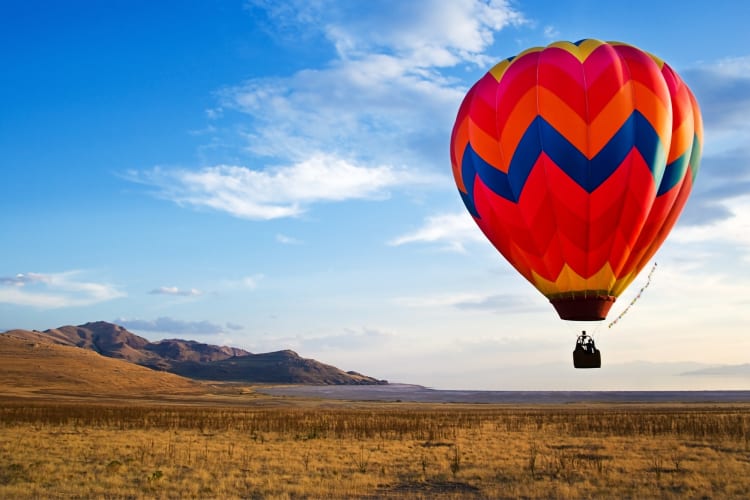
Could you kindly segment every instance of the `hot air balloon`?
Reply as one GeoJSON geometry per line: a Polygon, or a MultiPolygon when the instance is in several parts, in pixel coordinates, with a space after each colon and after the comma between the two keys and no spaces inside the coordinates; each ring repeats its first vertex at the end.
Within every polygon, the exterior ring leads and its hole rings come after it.
{"type": "Polygon", "coordinates": [[[563,320],[594,321],[605,319],[612,304],[656,253],[684,207],[699,168],[702,139],[702,120],[696,99],[677,73],[660,58],[625,43],[586,39],[574,43],[563,41],[527,50],[494,66],[469,90],[460,106],[451,136],[450,153],[454,178],[465,206],[483,233],[512,266],[547,298],[563,320]]]}

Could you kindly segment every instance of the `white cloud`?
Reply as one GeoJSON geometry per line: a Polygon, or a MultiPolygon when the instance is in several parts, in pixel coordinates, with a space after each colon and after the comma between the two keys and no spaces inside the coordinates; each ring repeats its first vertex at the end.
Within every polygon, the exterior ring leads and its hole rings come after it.
{"type": "Polygon", "coordinates": [[[299,245],[303,243],[301,240],[279,233],[277,234],[276,235],[276,241],[283,244],[288,245],[299,245]]]}
{"type": "Polygon", "coordinates": [[[396,335],[388,331],[373,327],[360,327],[356,328],[344,328],[342,333],[338,334],[306,336],[298,335],[294,336],[257,338],[253,339],[250,349],[256,352],[265,352],[283,349],[293,349],[304,357],[314,356],[318,353],[334,351],[347,352],[355,356],[357,352],[367,351],[372,352],[385,348],[397,339],[396,335]]]}
{"type": "Polygon", "coordinates": [[[202,292],[194,288],[188,289],[181,289],[177,287],[163,286],[152,290],[148,293],[153,294],[160,295],[181,296],[186,297],[197,296],[202,295],[202,292]]]}
{"type": "Polygon", "coordinates": [[[247,276],[243,278],[239,281],[240,285],[245,288],[253,289],[257,287],[259,281],[264,277],[261,275],[255,275],[253,276],[247,276]]]}
{"type": "Polygon", "coordinates": [[[371,349],[375,347],[382,348],[390,342],[393,338],[393,334],[376,328],[366,327],[360,328],[346,328],[342,334],[304,338],[298,340],[299,345],[301,350],[305,352],[319,352],[325,350],[352,350],[371,349]]]}
{"type": "Polygon", "coordinates": [[[86,306],[126,296],[111,284],[83,281],[77,278],[83,271],[73,270],[59,273],[32,273],[18,274],[12,277],[0,277],[0,302],[46,309],[82,306],[86,306]]]}
{"type": "Polygon", "coordinates": [[[318,155],[289,166],[255,170],[245,167],[224,165],[204,168],[197,171],[155,168],[149,171],[128,173],[131,180],[156,187],[159,196],[181,205],[217,210],[241,218],[263,220],[297,216],[303,213],[309,205],[321,202],[381,198],[387,196],[389,188],[424,182],[419,177],[389,166],[366,167],[332,156],[318,155]]]}
{"type": "MultiPolygon", "coordinates": [[[[675,247],[660,254],[659,265],[648,288],[629,311],[612,326],[614,332],[637,332],[636,336],[626,342],[622,337],[623,349],[629,350],[622,359],[655,360],[654,353],[642,349],[658,337],[661,344],[671,346],[667,359],[674,361],[723,359],[727,362],[742,362],[741,348],[747,324],[750,319],[750,295],[747,282],[739,265],[729,265],[727,269],[722,270],[718,260],[724,259],[723,251],[709,259],[682,246],[679,259],[674,257],[675,247]],[[719,334],[724,341],[717,344],[714,333],[719,334]]],[[[609,319],[613,322],[636,296],[647,277],[639,276],[636,283],[623,294],[615,305],[609,319]]],[[[658,352],[659,358],[665,354],[658,352]]]]}
{"type": "Polygon", "coordinates": [[[504,1],[492,1],[458,0],[450,2],[439,0],[426,0],[406,2],[395,0],[390,2],[349,5],[349,10],[338,10],[338,18],[325,26],[325,34],[333,43],[342,59],[360,58],[362,54],[377,53],[392,53],[418,67],[431,67],[452,66],[464,60],[487,63],[483,52],[493,41],[495,32],[509,25],[524,23],[523,17],[504,1]]]}
{"type": "MultiPolygon", "coordinates": [[[[218,103],[206,113],[218,132],[241,135],[246,151],[258,158],[273,158],[271,163],[287,165],[271,167],[253,159],[258,168],[214,164],[198,170],[160,169],[130,173],[129,179],[157,187],[157,195],[185,206],[213,209],[246,219],[265,220],[298,216],[315,203],[387,197],[388,189],[435,182],[435,177],[424,172],[440,168],[442,185],[447,178],[445,140],[465,90],[465,83],[445,75],[445,71],[467,63],[485,68],[493,64],[484,54],[499,29],[524,22],[523,16],[504,0],[434,0],[367,2],[272,2],[260,0],[248,2],[248,9],[261,9],[281,37],[300,36],[299,43],[326,40],[336,49],[336,57],[318,68],[302,69],[291,75],[258,77],[218,90],[218,103]]],[[[219,140],[215,144],[233,144],[232,140],[219,140]]]]}
{"type": "MultiPolygon", "coordinates": [[[[386,54],[367,54],[355,60],[336,60],[328,68],[303,70],[288,78],[258,79],[224,89],[221,93],[224,107],[239,110],[250,118],[253,126],[245,136],[249,151],[260,156],[287,158],[297,161],[326,152],[337,156],[357,158],[371,163],[391,165],[421,165],[437,160],[437,145],[443,143],[465,89],[448,80],[439,73],[412,66],[409,61],[386,54]]],[[[444,148],[439,150],[440,159],[445,155],[444,148]]]]}
{"type": "Polygon", "coordinates": [[[397,237],[390,241],[388,245],[397,246],[412,243],[439,243],[452,250],[462,252],[466,251],[464,245],[469,242],[485,241],[484,235],[467,212],[457,214],[444,214],[428,217],[422,227],[412,232],[397,237]]]}
{"type": "Polygon", "coordinates": [[[264,274],[256,274],[241,277],[233,279],[225,280],[221,282],[221,287],[225,289],[253,289],[257,288],[260,282],[264,278],[264,274]]]}
{"type": "Polygon", "coordinates": [[[743,258],[746,262],[750,262],[750,194],[715,202],[729,214],[726,218],[715,220],[707,224],[686,226],[676,226],[670,236],[671,240],[684,243],[707,243],[713,245],[729,244],[743,253],[743,258]]]}
{"type": "Polygon", "coordinates": [[[441,71],[464,62],[479,63],[484,69],[496,61],[481,60],[483,52],[493,43],[493,31],[522,20],[522,16],[503,1],[488,2],[469,0],[451,2],[431,1],[358,3],[298,2],[293,9],[276,7],[264,2],[263,6],[277,22],[288,23],[294,20],[321,32],[338,51],[338,57],[321,68],[305,69],[287,77],[253,79],[221,90],[222,107],[241,111],[253,119],[253,126],[246,137],[250,149],[254,154],[299,159],[324,151],[344,157],[359,157],[371,162],[390,165],[439,165],[445,162],[444,140],[465,91],[464,84],[447,77],[441,71]]]}
{"type": "Polygon", "coordinates": [[[414,0],[407,2],[396,0],[383,0],[376,2],[339,2],[298,0],[293,2],[278,2],[256,1],[250,3],[262,8],[278,22],[285,26],[294,21],[296,29],[303,25],[312,30],[321,30],[336,48],[342,59],[355,58],[364,53],[383,52],[393,52],[404,58],[419,56],[424,65],[434,64],[434,59],[441,60],[446,52],[462,58],[479,55],[493,42],[494,32],[512,24],[525,23],[523,16],[505,0],[456,0],[448,2],[441,0],[414,0]]]}
{"type": "Polygon", "coordinates": [[[38,282],[44,282],[46,279],[44,275],[33,273],[28,273],[26,274],[20,273],[16,275],[11,277],[0,277],[0,285],[11,285],[21,287],[27,284],[38,282]]]}
{"type": "Polygon", "coordinates": [[[400,297],[395,299],[396,303],[403,306],[415,308],[434,308],[455,307],[461,304],[482,302],[488,295],[473,293],[454,293],[450,294],[446,294],[426,295],[422,296],[400,297]]]}
{"type": "Polygon", "coordinates": [[[544,37],[550,40],[555,40],[559,38],[560,34],[559,30],[555,27],[550,25],[544,27],[543,31],[544,37]]]}
{"type": "Polygon", "coordinates": [[[223,115],[223,111],[221,107],[218,107],[214,108],[210,108],[205,110],[206,117],[211,120],[215,120],[221,118],[223,115]]]}
{"type": "Polygon", "coordinates": [[[533,297],[525,295],[497,294],[487,294],[472,292],[460,292],[395,298],[395,302],[400,305],[412,308],[435,308],[442,309],[449,307],[465,310],[482,310],[492,312],[525,312],[541,310],[548,306],[540,297],[533,297]]]}
{"type": "Polygon", "coordinates": [[[750,56],[722,59],[712,63],[701,63],[680,73],[695,95],[700,106],[705,125],[704,151],[708,155],[721,154],[747,143],[750,138],[750,124],[747,119],[750,109],[750,56]]]}
{"type": "Polygon", "coordinates": [[[184,334],[205,335],[224,333],[224,327],[215,323],[208,321],[188,321],[180,320],[169,317],[160,317],[154,320],[133,319],[119,318],[113,322],[132,331],[142,331],[184,335],[184,334]]]}
{"type": "Polygon", "coordinates": [[[243,325],[231,322],[227,322],[225,326],[228,330],[232,330],[237,331],[244,330],[244,326],[243,325]]]}

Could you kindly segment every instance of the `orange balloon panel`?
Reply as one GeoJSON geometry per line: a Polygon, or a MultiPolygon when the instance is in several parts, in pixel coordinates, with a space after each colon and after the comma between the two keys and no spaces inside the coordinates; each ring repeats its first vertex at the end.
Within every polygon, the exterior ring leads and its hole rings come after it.
{"type": "Polygon", "coordinates": [[[548,297],[564,320],[603,320],[613,302],[658,250],[683,209],[699,167],[702,139],[702,124],[697,101],[679,76],[662,60],[627,44],[587,39],[576,43],[562,42],[528,50],[495,66],[469,90],[458,112],[451,139],[450,155],[455,180],[465,205],[482,231],[499,251],[527,280],[548,297]]]}

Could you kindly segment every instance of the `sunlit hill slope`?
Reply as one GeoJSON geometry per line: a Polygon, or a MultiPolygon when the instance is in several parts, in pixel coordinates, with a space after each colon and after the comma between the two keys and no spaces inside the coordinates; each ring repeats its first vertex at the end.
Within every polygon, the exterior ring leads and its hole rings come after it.
{"type": "Polygon", "coordinates": [[[192,379],[246,382],[323,384],[382,384],[387,382],[354,372],[347,372],[312,359],[306,359],[289,350],[258,354],[254,354],[238,348],[218,346],[180,339],[171,339],[152,342],[112,323],[99,321],[76,326],[65,326],[44,331],[12,330],[0,335],[0,361],[2,365],[0,377],[22,377],[24,371],[39,371],[39,376],[56,380],[62,377],[85,377],[84,370],[100,368],[116,379],[114,370],[136,369],[150,375],[158,373],[164,376],[164,380],[181,380],[182,385],[191,383],[174,375],[192,379]]]}
{"type": "Polygon", "coordinates": [[[52,343],[42,334],[23,331],[21,335],[16,335],[17,330],[0,335],[0,386],[4,391],[21,395],[25,393],[84,393],[92,395],[135,394],[145,395],[186,393],[200,390],[199,383],[170,373],[157,371],[122,360],[108,358],[88,350],[52,343]]]}

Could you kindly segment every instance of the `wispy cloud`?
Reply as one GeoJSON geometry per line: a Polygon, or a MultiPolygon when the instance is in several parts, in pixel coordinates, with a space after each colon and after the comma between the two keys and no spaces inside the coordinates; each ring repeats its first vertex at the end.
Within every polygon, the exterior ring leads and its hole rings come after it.
{"type": "Polygon", "coordinates": [[[126,295],[111,284],[80,280],[83,271],[75,270],[58,273],[24,273],[9,277],[0,277],[0,302],[46,309],[82,306],[86,306],[126,296],[126,295]]]}
{"type": "Polygon", "coordinates": [[[315,32],[334,47],[337,56],[322,67],[304,69],[290,76],[252,79],[237,85],[227,86],[220,92],[222,108],[241,111],[252,123],[245,137],[250,151],[261,156],[299,159],[324,151],[340,157],[356,157],[363,161],[391,165],[430,165],[444,156],[444,137],[465,90],[464,84],[448,76],[445,70],[464,64],[486,67],[494,63],[484,52],[493,42],[495,32],[509,25],[523,22],[523,17],[506,2],[466,0],[446,3],[438,0],[399,1],[370,3],[294,2],[294,7],[273,5],[269,2],[257,2],[273,20],[285,26],[294,21],[296,29],[315,32]]]}
{"type": "Polygon", "coordinates": [[[483,295],[474,293],[453,293],[451,294],[437,294],[396,298],[395,302],[400,305],[408,307],[420,308],[443,307],[457,307],[461,304],[471,303],[481,301],[487,297],[483,295]]]}
{"type": "Polygon", "coordinates": [[[466,310],[480,310],[494,312],[528,312],[543,309],[546,304],[544,300],[535,300],[529,296],[523,295],[497,294],[485,294],[470,292],[466,293],[448,293],[396,298],[395,302],[401,306],[416,308],[444,308],[449,307],[466,310]]]}
{"type": "Polygon", "coordinates": [[[360,328],[347,328],[342,334],[336,335],[320,336],[300,339],[299,344],[300,348],[306,352],[326,350],[355,350],[371,348],[376,346],[380,348],[393,339],[393,335],[380,329],[371,327],[364,327],[360,328]]]}
{"type": "MultiPolygon", "coordinates": [[[[680,219],[680,223],[676,229],[686,226],[705,226],[732,218],[733,214],[730,208],[735,202],[734,200],[750,192],[750,148],[744,147],[704,159],[690,198],[680,219]]],[[[746,141],[750,142],[750,134],[746,141]]]]}
{"type": "Polygon", "coordinates": [[[750,125],[746,119],[750,111],[750,56],[729,58],[710,63],[701,63],[685,70],[680,73],[693,91],[700,105],[706,128],[706,154],[713,155],[735,148],[739,144],[745,144],[750,133],[750,125]]]}
{"type": "Polygon", "coordinates": [[[276,235],[276,241],[283,244],[288,245],[299,245],[303,243],[302,241],[296,238],[292,237],[279,233],[277,234],[276,235]]]}
{"type": "Polygon", "coordinates": [[[712,219],[702,224],[676,227],[671,237],[673,240],[684,243],[708,243],[712,245],[730,244],[730,248],[740,251],[744,260],[750,263],[750,193],[740,196],[715,202],[727,216],[720,219],[712,219]]]}
{"type": "Polygon", "coordinates": [[[437,243],[450,250],[464,252],[466,243],[471,242],[483,241],[484,237],[481,231],[474,222],[469,214],[465,213],[457,214],[444,214],[428,217],[422,226],[411,232],[397,237],[388,242],[389,245],[396,246],[413,243],[437,243]]]}
{"type": "Polygon", "coordinates": [[[201,291],[194,288],[188,289],[181,289],[177,287],[173,286],[163,286],[158,288],[157,288],[150,291],[149,294],[160,295],[165,295],[187,297],[203,295],[201,291]]]}
{"type": "MultiPolygon", "coordinates": [[[[369,2],[271,2],[260,0],[248,2],[248,8],[261,10],[269,22],[269,30],[284,38],[300,36],[302,41],[328,42],[337,54],[320,67],[302,69],[291,75],[267,76],[228,85],[216,92],[219,102],[206,113],[216,130],[241,136],[241,144],[236,150],[253,155],[252,165],[215,165],[198,169],[157,168],[127,174],[128,179],[155,187],[156,195],[184,206],[211,209],[246,219],[267,220],[298,216],[317,203],[386,198],[391,191],[436,181],[437,166],[445,163],[445,136],[466,88],[465,83],[448,75],[450,71],[461,65],[487,66],[495,62],[485,54],[499,29],[525,22],[523,16],[506,0],[458,0],[451,2],[436,0],[369,2]]],[[[440,168],[440,183],[450,177],[440,168]]],[[[237,142],[223,139],[217,143],[230,144],[237,142]]]]}
{"type": "Polygon", "coordinates": [[[251,349],[255,351],[270,351],[288,348],[296,350],[301,354],[328,351],[345,351],[349,350],[353,352],[370,349],[374,350],[381,349],[395,340],[396,336],[390,332],[376,327],[360,327],[358,328],[346,328],[340,333],[335,333],[328,335],[273,337],[262,339],[255,339],[251,349]]]}
{"type": "Polygon", "coordinates": [[[247,289],[251,290],[257,288],[259,284],[265,277],[263,274],[256,274],[254,275],[249,275],[221,281],[220,286],[223,289],[247,289]]]}
{"type": "Polygon", "coordinates": [[[543,31],[544,37],[548,39],[549,40],[555,40],[559,38],[560,34],[559,30],[556,27],[549,25],[544,27],[543,31]]]}
{"type": "Polygon", "coordinates": [[[544,299],[540,296],[532,298],[525,296],[497,294],[477,297],[454,304],[455,308],[467,310],[479,310],[495,312],[525,312],[545,310],[548,305],[544,299]]]}
{"type": "Polygon", "coordinates": [[[208,335],[224,333],[225,329],[222,325],[208,321],[187,321],[176,319],[169,317],[160,317],[153,320],[118,318],[113,322],[130,330],[180,335],[192,334],[193,335],[208,335]]]}
{"type": "Polygon", "coordinates": [[[28,273],[26,274],[20,273],[16,275],[9,277],[0,277],[0,285],[10,285],[20,287],[32,283],[45,281],[45,276],[40,274],[34,273],[28,273]]]}
{"type": "MultiPolygon", "coordinates": [[[[483,52],[493,41],[494,32],[512,24],[521,24],[526,22],[522,14],[511,6],[511,2],[504,0],[457,0],[447,3],[441,0],[415,0],[408,2],[393,0],[361,3],[295,0],[288,2],[269,2],[265,0],[252,0],[247,4],[265,11],[281,28],[293,26],[295,32],[300,29],[321,34],[335,46],[342,59],[351,59],[363,54],[382,52],[398,54],[401,58],[417,58],[425,65],[454,64],[451,60],[446,62],[447,54],[456,59],[469,59],[482,56],[483,52]]],[[[287,29],[282,32],[288,34],[293,30],[287,29]]]]}
{"type": "Polygon", "coordinates": [[[750,192],[750,136],[750,122],[746,119],[750,112],[750,56],[723,59],[709,63],[702,62],[679,72],[693,91],[700,105],[705,127],[704,156],[693,193],[678,226],[691,225],[703,226],[703,229],[690,230],[695,235],[705,232],[705,228],[714,223],[725,225],[721,222],[736,217],[728,206],[734,203],[732,199],[750,192]]]}
{"type": "Polygon", "coordinates": [[[313,203],[387,197],[388,189],[423,182],[422,178],[389,166],[369,167],[355,164],[339,158],[323,155],[318,155],[292,165],[261,170],[255,170],[240,166],[225,166],[208,167],[197,171],[157,168],[140,172],[132,171],[127,175],[130,180],[156,187],[159,196],[181,205],[217,210],[240,218],[262,220],[299,216],[313,203]]]}

